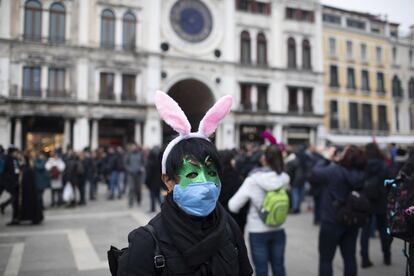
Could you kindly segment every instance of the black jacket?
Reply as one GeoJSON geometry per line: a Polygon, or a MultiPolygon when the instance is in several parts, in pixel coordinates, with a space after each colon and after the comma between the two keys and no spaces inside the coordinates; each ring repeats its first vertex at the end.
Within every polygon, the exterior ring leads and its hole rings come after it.
{"type": "Polygon", "coordinates": [[[384,186],[384,180],[390,177],[390,173],[385,161],[378,159],[369,159],[367,163],[366,172],[366,179],[368,180],[371,178],[377,182],[377,186],[379,191],[379,195],[378,198],[370,200],[372,210],[374,214],[386,214],[387,199],[387,195],[386,190],[384,186]]]}
{"type": "Polygon", "coordinates": [[[354,169],[350,170],[342,166],[335,163],[331,163],[326,160],[321,160],[313,167],[311,178],[315,181],[326,184],[325,188],[323,190],[322,196],[321,211],[322,221],[336,223],[336,217],[337,205],[345,202],[349,194],[353,190],[362,190],[364,183],[365,175],[363,171],[355,170],[354,169]]]}
{"type": "MultiPolygon", "coordinates": [[[[218,254],[225,264],[212,261],[213,258],[203,264],[208,268],[202,273],[192,271],[183,256],[178,250],[169,232],[171,230],[165,226],[165,222],[162,213],[159,214],[148,223],[154,227],[159,243],[160,248],[166,260],[166,269],[159,275],[207,275],[216,276],[207,271],[219,271],[224,273],[221,275],[252,275],[253,272],[247,254],[247,252],[243,238],[237,225],[229,215],[223,209],[223,213],[234,236],[230,238],[230,234],[226,237],[228,241],[223,247],[218,250],[218,254]]],[[[148,232],[141,227],[131,232],[128,237],[129,245],[128,250],[119,258],[117,276],[141,276],[157,275],[154,265],[154,250],[155,244],[153,239],[149,232],[148,232]]],[[[201,248],[201,252],[208,255],[210,252],[203,252],[201,248]]],[[[218,208],[223,208],[219,205],[218,208]]]]}

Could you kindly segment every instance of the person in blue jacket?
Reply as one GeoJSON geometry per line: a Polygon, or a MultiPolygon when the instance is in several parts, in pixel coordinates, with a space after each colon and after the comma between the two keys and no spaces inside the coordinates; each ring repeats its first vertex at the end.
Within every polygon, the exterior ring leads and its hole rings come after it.
{"type": "Polygon", "coordinates": [[[364,182],[364,171],[366,164],[366,160],[364,152],[356,146],[347,146],[336,163],[334,159],[336,148],[331,148],[326,155],[327,159],[324,159],[318,162],[313,169],[312,174],[312,179],[325,184],[322,196],[321,211],[321,224],[319,236],[319,276],[329,276],[333,275],[332,263],[334,258],[337,246],[339,247],[344,263],[344,276],[357,276],[356,247],[358,232],[358,227],[347,227],[338,223],[336,219],[336,213],[339,205],[343,204],[352,190],[357,189],[362,189],[364,182]]]}

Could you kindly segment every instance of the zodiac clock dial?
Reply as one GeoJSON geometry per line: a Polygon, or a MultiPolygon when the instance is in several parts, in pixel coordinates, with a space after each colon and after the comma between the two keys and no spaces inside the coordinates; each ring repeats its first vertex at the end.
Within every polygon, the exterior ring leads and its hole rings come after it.
{"type": "Polygon", "coordinates": [[[173,29],[180,38],[188,42],[197,43],[202,41],[206,39],[210,34],[212,30],[212,17],[210,11],[206,5],[202,2],[198,0],[178,0],[173,6],[170,13],[170,21],[173,29]]]}

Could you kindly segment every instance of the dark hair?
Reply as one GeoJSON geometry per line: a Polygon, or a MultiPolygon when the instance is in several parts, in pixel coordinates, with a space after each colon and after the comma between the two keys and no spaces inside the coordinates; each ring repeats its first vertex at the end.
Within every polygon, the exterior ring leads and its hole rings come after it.
{"type": "Polygon", "coordinates": [[[264,154],[266,159],[266,161],[272,170],[276,172],[277,174],[281,174],[284,170],[284,163],[282,153],[280,149],[276,146],[272,145],[267,147],[264,154]]]}
{"type": "Polygon", "coordinates": [[[343,156],[339,162],[340,165],[348,169],[351,169],[364,170],[366,165],[366,157],[364,151],[363,151],[359,148],[353,145],[347,146],[344,150],[343,156]]]}
{"type": "Polygon", "coordinates": [[[219,151],[220,161],[221,159],[222,170],[226,172],[234,170],[234,169],[231,163],[235,156],[235,152],[232,150],[221,150],[223,151],[219,151]]]}
{"type": "Polygon", "coordinates": [[[366,157],[368,160],[371,159],[379,159],[384,160],[384,157],[379,148],[377,144],[375,143],[368,143],[365,147],[365,151],[366,157]]]}
{"type": "MultiPolygon", "coordinates": [[[[178,169],[182,166],[183,160],[186,156],[190,156],[194,158],[200,162],[204,162],[206,157],[209,156],[215,164],[218,171],[219,175],[221,175],[221,169],[220,158],[217,150],[214,144],[202,138],[190,138],[181,141],[176,145],[174,146],[166,160],[166,172],[167,176],[171,179],[175,179],[177,177],[177,173],[178,169]]],[[[162,152],[166,149],[164,148],[162,152]]]]}

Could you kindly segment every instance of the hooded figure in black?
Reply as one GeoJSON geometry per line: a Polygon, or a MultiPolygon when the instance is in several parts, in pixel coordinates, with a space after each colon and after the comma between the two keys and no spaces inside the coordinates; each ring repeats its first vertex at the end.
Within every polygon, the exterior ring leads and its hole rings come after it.
{"type": "Polygon", "coordinates": [[[159,214],[148,223],[153,229],[153,233],[148,229],[148,225],[132,231],[129,235],[129,247],[118,260],[117,276],[150,275],[201,275],[205,276],[244,275],[252,275],[253,271],[248,258],[245,244],[243,237],[237,224],[218,202],[221,186],[220,178],[221,168],[217,150],[207,137],[213,133],[218,124],[230,110],[232,99],[228,96],[221,99],[209,110],[201,121],[198,132],[191,132],[191,127],[185,115],[175,102],[169,96],[162,92],[157,92],[155,102],[162,118],[177,131],[180,135],[170,142],[164,150],[161,164],[162,180],[167,187],[168,193],[159,214]],[[160,262],[160,254],[164,260],[160,262]]]}

